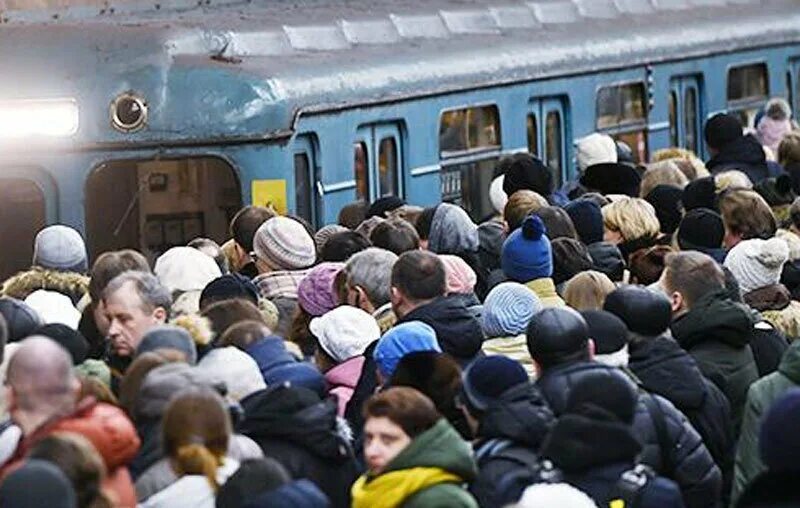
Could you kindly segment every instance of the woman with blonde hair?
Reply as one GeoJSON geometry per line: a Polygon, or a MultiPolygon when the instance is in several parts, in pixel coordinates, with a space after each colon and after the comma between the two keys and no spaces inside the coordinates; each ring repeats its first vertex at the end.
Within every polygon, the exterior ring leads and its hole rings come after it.
{"type": "Polygon", "coordinates": [[[588,270],[580,273],[571,278],[566,284],[563,295],[565,301],[567,305],[578,311],[593,310],[602,310],[605,299],[607,295],[614,291],[615,287],[614,283],[604,273],[592,270],[588,270]]]}
{"type": "Polygon", "coordinates": [[[651,162],[658,162],[670,160],[676,163],[678,167],[690,181],[709,176],[710,174],[705,165],[692,151],[683,148],[673,147],[658,150],[652,155],[651,162]]]}
{"type": "Polygon", "coordinates": [[[141,508],[214,508],[216,494],[219,488],[239,468],[239,462],[226,456],[232,431],[229,414],[221,396],[208,387],[192,387],[180,392],[167,406],[162,425],[162,441],[163,447],[178,480],[140,504],[141,508]]]}
{"type": "Polygon", "coordinates": [[[604,241],[617,245],[626,261],[632,253],[639,249],[653,246],[660,234],[660,224],[653,206],[643,199],[624,196],[602,208],[604,228],[604,241]]]}
{"type": "Polygon", "coordinates": [[[670,185],[682,189],[689,183],[689,179],[683,173],[675,162],[668,160],[649,164],[642,177],[639,196],[643,198],[647,197],[654,188],[660,185],[670,185]]]}

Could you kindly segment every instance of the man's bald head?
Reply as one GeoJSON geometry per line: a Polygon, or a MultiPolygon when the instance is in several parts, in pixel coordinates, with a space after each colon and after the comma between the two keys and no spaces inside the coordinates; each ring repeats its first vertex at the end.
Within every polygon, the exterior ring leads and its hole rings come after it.
{"type": "Polygon", "coordinates": [[[72,360],[66,349],[50,339],[42,336],[33,336],[22,341],[18,349],[9,362],[6,380],[14,395],[14,405],[18,410],[49,416],[55,416],[66,411],[71,411],[76,401],[78,383],[72,369],[72,360]]]}

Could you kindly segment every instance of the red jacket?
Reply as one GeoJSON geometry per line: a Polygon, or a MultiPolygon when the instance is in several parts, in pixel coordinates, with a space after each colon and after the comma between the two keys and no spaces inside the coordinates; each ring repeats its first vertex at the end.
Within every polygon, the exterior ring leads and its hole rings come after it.
{"type": "Polygon", "coordinates": [[[104,461],[107,471],[107,477],[103,485],[104,490],[115,498],[114,506],[135,508],[137,502],[134,486],[127,465],[135,456],[141,444],[134,426],[122,410],[112,405],[96,402],[92,397],[82,400],[72,414],[46,423],[30,435],[21,440],[14,455],[6,464],[0,472],[2,476],[19,466],[30,449],[38,442],[54,433],[61,432],[70,432],[81,435],[92,443],[104,461]]]}

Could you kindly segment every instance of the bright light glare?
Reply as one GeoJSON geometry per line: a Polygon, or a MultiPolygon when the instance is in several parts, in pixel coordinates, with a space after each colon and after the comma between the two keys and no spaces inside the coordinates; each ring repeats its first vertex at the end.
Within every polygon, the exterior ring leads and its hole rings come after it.
{"type": "Polygon", "coordinates": [[[0,139],[15,139],[33,137],[66,137],[77,133],[79,122],[79,113],[76,101],[72,99],[50,99],[48,100],[30,100],[0,101],[0,139]]]}

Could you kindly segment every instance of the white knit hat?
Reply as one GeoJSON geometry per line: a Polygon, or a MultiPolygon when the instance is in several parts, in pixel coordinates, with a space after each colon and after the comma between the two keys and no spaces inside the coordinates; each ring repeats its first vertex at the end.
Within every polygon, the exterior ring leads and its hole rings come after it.
{"type": "Polygon", "coordinates": [[[589,167],[596,164],[607,163],[615,163],[618,161],[616,144],[612,138],[605,134],[593,133],[585,137],[575,141],[575,154],[580,171],[583,172],[589,167]]]}
{"type": "Polygon", "coordinates": [[[508,200],[508,196],[503,189],[503,185],[505,177],[504,175],[500,175],[491,182],[489,192],[489,198],[493,208],[499,214],[503,214],[506,204],[508,200]]]}
{"type": "Polygon", "coordinates": [[[218,265],[213,258],[197,249],[186,246],[180,246],[169,249],[157,259],[154,268],[154,273],[160,282],[172,293],[176,291],[202,291],[208,283],[222,275],[218,265]]]}
{"type": "Polygon", "coordinates": [[[361,309],[345,305],[336,308],[319,317],[312,319],[309,325],[310,332],[317,338],[322,349],[333,359],[339,363],[356,356],[362,355],[369,345],[380,338],[380,330],[375,318],[361,309]]]}
{"type": "Polygon", "coordinates": [[[198,363],[195,370],[210,384],[224,383],[227,388],[227,395],[233,399],[239,401],[251,394],[267,387],[258,365],[253,358],[246,353],[232,346],[211,349],[198,363]]]}
{"type": "Polygon", "coordinates": [[[772,238],[768,240],[756,239],[745,240],[739,243],[729,251],[723,265],[730,270],[739,283],[741,290],[745,294],[763,287],[779,283],[783,266],[789,258],[789,248],[786,242],[779,238],[772,238]]]}
{"type": "Polygon", "coordinates": [[[63,324],[73,329],[77,330],[81,314],[73,305],[71,299],[67,296],[54,291],[42,290],[37,290],[30,294],[24,301],[27,304],[41,317],[45,324],[58,323],[63,324]]]}

